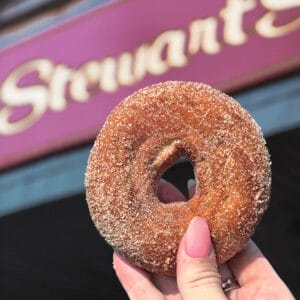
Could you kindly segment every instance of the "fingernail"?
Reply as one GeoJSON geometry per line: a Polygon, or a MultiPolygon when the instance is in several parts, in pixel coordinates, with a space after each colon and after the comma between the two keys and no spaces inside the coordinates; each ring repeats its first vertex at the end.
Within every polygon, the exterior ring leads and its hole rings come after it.
{"type": "Polygon", "coordinates": [[[193,189],[196,185],[196,181],[193,179],[189,179],[187,183],[187,187],[189,191],[190,190],[193,189]]]}
{"type": "Polygon", "coordinates": [[[193,179],[189,179],[187,183],[187,187],[189,196],[189,198],[192,198],[194,196],[196,187],[196,181],[193,179]]]}
{"type": "Polygon", "coordinates": [[[201,258],[208,257],[212,250],[210,235],[210,231],[206,222],[204,218],[198,217],[194,217],[191,221],[187,230],[185,237],[185,251],[188,256],[192,258],[201,258]]]}

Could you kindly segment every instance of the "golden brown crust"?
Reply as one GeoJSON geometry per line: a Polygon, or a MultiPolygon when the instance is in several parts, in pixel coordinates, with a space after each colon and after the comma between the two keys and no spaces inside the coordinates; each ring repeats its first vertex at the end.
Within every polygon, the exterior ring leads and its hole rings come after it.
{"type": "Polygon", "coordinates": [[[110,115],[97,138],[89,158],[86,177],[87,200],[92,218],[98,230],[110,245],[130,261],[152,272],[170,275],[175,275],[176,255],[178,245],[192,217],[198,215],[204,217],[209,225],[216,252],[218,263],[223,263],[243,247],[252,234],[268,204],[270,188],[270,166],[269,157],[261,131],[253,119],[235,100],[224,94],[203,84],[188,82],[165,82],[142,89],[125,99],[110,115]],[[195,196],[187,202],[164,204],[157,199],[157,189],[160,176],[180,155],[185,155],[193,164],[197,184],[195,196]]]}

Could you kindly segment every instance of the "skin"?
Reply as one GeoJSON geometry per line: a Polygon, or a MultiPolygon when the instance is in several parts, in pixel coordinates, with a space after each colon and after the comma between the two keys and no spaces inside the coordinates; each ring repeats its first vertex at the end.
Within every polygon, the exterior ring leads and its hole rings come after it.
{"type": "MultiPolygon", "coordinates": [[[[143,299],[160,300],[181,299],[185,300],[202,299],[213,299],[220,300],[226,299],[237,300],[270,299],[274,300],[279,299],[295,299],[287,287],[274,270],[269,262],[264,256],[254,242],[250,240],[244,249],[224,265],[216,267],[214,252],[211,242],[209,229],[205,220],[201,218],[197,217],[191,221],[190,225],[179,246],[177,257],[177,276],[176,278],[149,273],[137,267],[132,265],[118,254],[114,252],[113,259],[114,269],[119,280],[131,300],[143,299]],[[240,286],[235,289],[230,291],[225,294],[221,287],[221,282],[229,278],[236,278],[240,286]]],[[[161,181],[158,193],[160,200],[167,203],[174,201],[181,201],[186,200],[182,194],[172,185],[165,181],[161,181]]],[[[188,185],[190,197],[194,194],[195,187],[193,183],[189,182],[188,185]]]]}

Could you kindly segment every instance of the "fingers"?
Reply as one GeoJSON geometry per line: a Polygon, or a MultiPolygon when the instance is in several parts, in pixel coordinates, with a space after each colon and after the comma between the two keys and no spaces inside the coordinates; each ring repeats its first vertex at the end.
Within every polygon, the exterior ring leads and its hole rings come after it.
{"type": "Polygon", "coordinates": [[[194,196],[196,188],[196,181],[193,179],[189,179],[187,183],[188,192],[189,196],[189,200],[190,199],[194,196]]]}
{"type": "Polygon", "coordinates": [[[208,226],[205,220],[199,217],[195,217],[191,221],[186,233],[179,246],[177,257],[177,281],[179,290],[184,300],[203,299],[209,299],[222,300],[226,298],[221,287],[221,283],[210,238],[210,234],[208,226]]]}
{"type": "Polygon", "coordinates": [[[228,262],[231,269],[239,283],[242,287],[251,286],[261,286],[257,293],[263,293],[263,295],[268,294],[271,300],[273,294],[273,299],[295,299],[285,284],[281,279],[273,268],[268,260],[264,256],[260,250],[255,244],[254,242],[250,240],[245,248],[233,258],[228,262]]]}
{"type": "Polygon", "coordinates": [[[147,299],[162,300],[163,298],[162,294],[155,287],[152,283],[148,274],[148,273],[134,266],[133,266],[118,254],[114,252],[113,259],[113,266],[117,276],[123,287],[131,300],[147,299]]]}
{"type": "Polygon", "coordinates": [[[243,285],[253,278],[257,278],[258,274],[257,273],[257,267],[259,263],[259,269],[263,268],[264,272],[270,273],[270,267],[268,263],[260,251],[251,240],[244,249],[228,262],[236,278],[242,286],[243,285]]]}
{"type": "Polygon", "coordinates": [[[259,277],[268,277],[276,275],[276,273],[269,262],[264,256],[257,246],[256,246],[254,242],[250,240],[245,248],[233,258],[228,262],[228,263],[236,278],[242,286],[253,279],[257,279],[259,277]]]}
{"type": "Polygon", "coordinates": [[[178,293],[179,293],[177,285],[176,279],[177,278],[173,277],[162,275],[153,274],[152,278],[153,282],[157,288],[161,291],[163,295],[167,296],[167,299],[178,299],[178,293]]]}
{"type": "Polygon", "coordinates": [[[185,201],[187,200],[183,194],[172,184],[163,179],[161,179],[159,184],[158,189],[157,195],[161,202],[166,203],[177,202],[181,201],[185,201]]]}

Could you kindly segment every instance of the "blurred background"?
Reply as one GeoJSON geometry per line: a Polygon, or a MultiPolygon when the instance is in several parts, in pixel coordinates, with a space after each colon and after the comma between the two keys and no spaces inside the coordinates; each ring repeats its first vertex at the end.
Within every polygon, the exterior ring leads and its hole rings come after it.
{"type": "MultiPolygon", "coordinates": [[[[114,1],[104,0],[77,1],[33,0],[13,0],[0,2],[0,299],[127,299],[114,274],[111,263],[112,250],[100,237],[90,219],[85,199],[84,176],[88,155],[97,133],[111,110],[125,97],[143,86],[166,80],[184,80],[205,82],[232,95],[251,113],[263,130],[272,159],[272,193],[270,207],[256,231],[254,239],[296,296],[300,296],[299,282],[300,270],[300,201],[300,2],[273,0],[234,0],[189,1],[127,0],[114,1]]],[[[186,181],[193,177],[193,169],[187,160],[181,160],[164,174],[164,178],[172,182],[186,195],[186,181]]]]}

